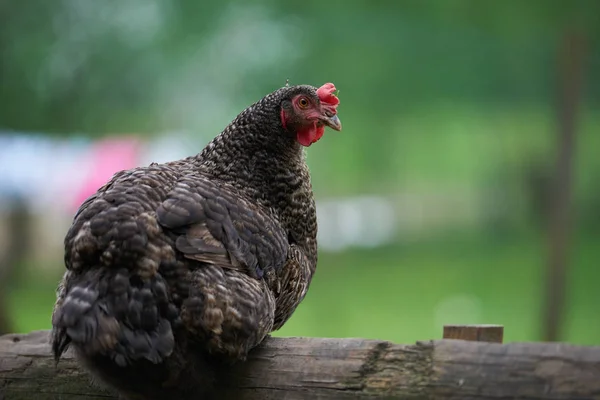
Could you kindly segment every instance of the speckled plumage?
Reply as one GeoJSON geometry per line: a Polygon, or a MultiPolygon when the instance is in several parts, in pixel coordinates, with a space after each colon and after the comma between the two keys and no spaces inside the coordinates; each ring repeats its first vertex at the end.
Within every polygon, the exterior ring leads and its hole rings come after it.
{"type": "Polygon", "coordinates": [[[318,104],[317,88],[305,85],[282,88],[268,95],[242,112],[198,154],[178,161],[147,166],[119,172],[81,206],[65,238],[65,264],[67,269],[59,286],[53,316],[52,344],[57,360],[68,346],[73,346],[78,357],[97,378],[128,398],[156,398],[198,396],[207,390],[219,365],[242,359],[273,330],[278,329],[287,321],[306,294],[317,264],[316,210],[303,149],[294,136],[294,126],[283,127],[281,118],[282,108],[289,109],[291,98],[304,93],[318,104]]]}

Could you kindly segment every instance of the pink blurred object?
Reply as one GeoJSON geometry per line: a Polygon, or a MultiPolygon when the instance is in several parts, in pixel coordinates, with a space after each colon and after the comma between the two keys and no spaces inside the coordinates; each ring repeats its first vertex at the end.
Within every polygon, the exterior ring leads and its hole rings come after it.
{"type": "Polygon", "coordinates": [[[74,207],[77,208],[90,196],[111,179],[114,174],[119,171],[136,167],[139,160],[141,145],[140,141],[135,138],[110,138],[101,140],[92,145],[87,160],[87,172],[83,177],[80,187],[75,190],[74,207]]]}

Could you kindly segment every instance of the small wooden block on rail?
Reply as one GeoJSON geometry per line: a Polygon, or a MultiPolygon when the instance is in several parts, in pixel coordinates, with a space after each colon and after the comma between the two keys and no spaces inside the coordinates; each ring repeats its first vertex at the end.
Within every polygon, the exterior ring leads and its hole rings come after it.
{"type": "Polygon", "coordinates": [[[500,325],[444,325],[443,338],[446,339],[455,339],[471,341],[476,341],[498,343],[503,343],[504,326],[500,325]]]}

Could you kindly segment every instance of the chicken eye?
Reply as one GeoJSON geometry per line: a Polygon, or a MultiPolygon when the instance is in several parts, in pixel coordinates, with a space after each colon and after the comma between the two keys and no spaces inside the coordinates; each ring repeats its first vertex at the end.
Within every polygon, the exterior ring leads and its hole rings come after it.
{"type": "Polygon", "coordinates": [[[298,100],[298,104],[301,109],[305,109],[308,108],[309,104],[310,104],[307,98],[303,97],[302,97],[298,100]]]}

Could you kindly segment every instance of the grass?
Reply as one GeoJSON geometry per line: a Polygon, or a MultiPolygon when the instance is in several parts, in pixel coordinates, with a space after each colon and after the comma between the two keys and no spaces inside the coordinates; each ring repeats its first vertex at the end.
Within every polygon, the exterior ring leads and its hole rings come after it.
{"type": "MultiPolygon", "coordinates": [[[[495,323],[505,325],[505,341],[540,341],[545,249],[542,242],[534,235],[515,235],[504,239],[458,235],[454,237],[414,244],[369,250],[353,250],[337,254],[325,253],[320,255],[318,272],[306,298],[289,322],[275,336],[359,337],[384,339],[404,343],[440,337],[443,323],[495,323]]],[[[597,289],[600,273],[595,261],[600,259],[600,250],[593,237],[583,236],[577,240],[568,285],[568,299],[563,341],[586,345],[600,345],[600,319],[598,315],[600,293],[597,289]]],[[[18,332],[49,328],[56,280],[28,278],[15,281],[9,293],[10,306],[18,332]]]]}

